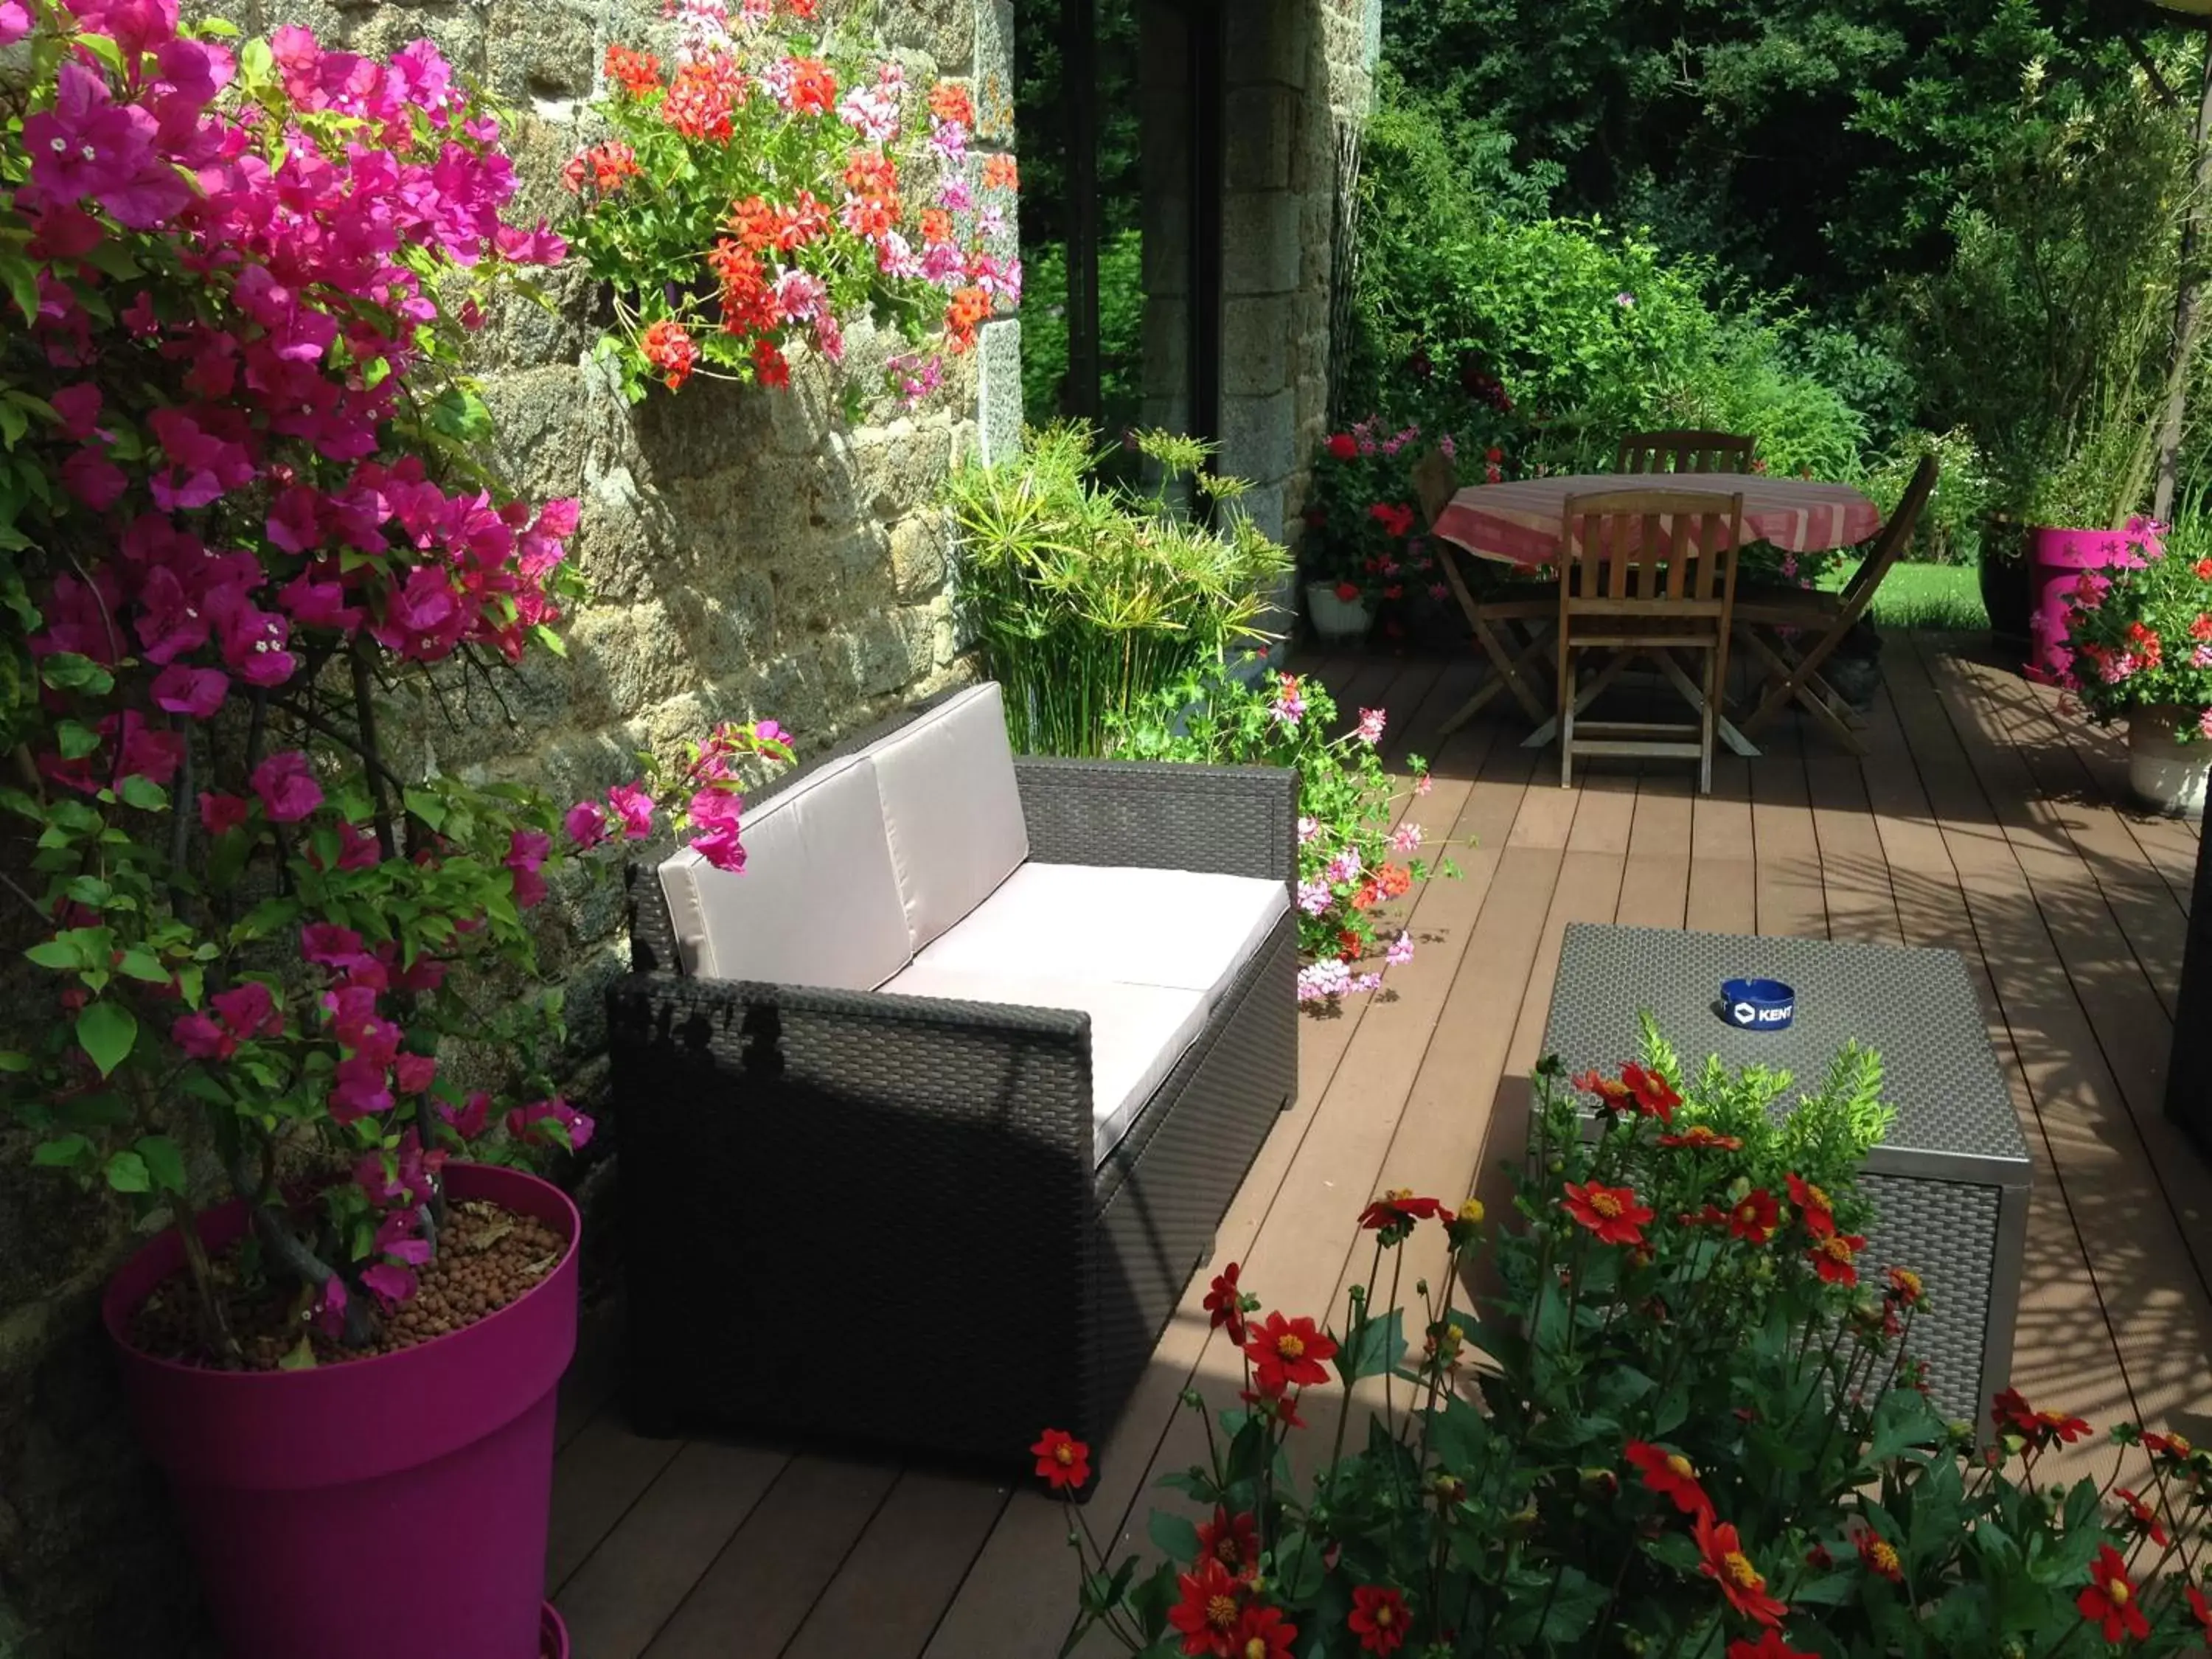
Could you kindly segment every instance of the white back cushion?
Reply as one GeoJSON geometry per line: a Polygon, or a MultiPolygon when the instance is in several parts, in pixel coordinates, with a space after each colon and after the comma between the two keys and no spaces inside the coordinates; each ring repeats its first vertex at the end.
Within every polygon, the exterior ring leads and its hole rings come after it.
{"type": "Polygon", "coordinates": [[[717,870],[688,848],[665,861],[659,871],[685,972],[696,977],[872,990],[902,970],[912,952],[872,765],[865,753],[828,768],[744,815],[742,834],[748,862],[741,873],[717,870]]]}
{"type": "Polygon", "coordinates": [[[905,916],[910,951],[919,951],[969,914],[1027,859],[1029,848],[999,686],[986,682],[869,747],[905,916]]]}

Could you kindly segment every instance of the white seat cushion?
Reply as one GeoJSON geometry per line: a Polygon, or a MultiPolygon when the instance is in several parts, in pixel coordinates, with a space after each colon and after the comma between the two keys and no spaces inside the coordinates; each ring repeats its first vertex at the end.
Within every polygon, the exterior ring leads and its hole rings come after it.
{"type": "Polygon", "coordinates": [[[1016,977],[1036,976],[1157,987],[1202,993],[1208,1012],[1289,905],[1284,884],[1259,878],[1157,869],[1060,865],[1027,862],[966,918],[916,956],[918,966],[1016,977]]]}
{"type": "Polygon", "coordinates": [[[895,876],[872,764],[864,754],[835,764],[774,797],[742,821],[748,863],[742,872],[719,871],[687,848],[665,862],[659,871],[685,972],[694,976],[860,990],[878,987],[905,966],[911,955],[903,905],[895,876]]]}
{"type": "Polygon", "coordinates": [[[953,697],[926,716],[867,747],[872,762],[913,951],[919,951],[975,908],[1025,860],[1029,848],[1000,689],[988,682],[953,697]]]}
{"type": "Polygon", "coordinates": [[[1094,1162],[1102,1164],[1126,1133],[1145,1105],[1205,1026],[1206,1000],[1200,992],[1151,986],[937,968],[918,963],[882,986],[884,993],[1083,1012],[1091,1017],[1094,1162]]]}

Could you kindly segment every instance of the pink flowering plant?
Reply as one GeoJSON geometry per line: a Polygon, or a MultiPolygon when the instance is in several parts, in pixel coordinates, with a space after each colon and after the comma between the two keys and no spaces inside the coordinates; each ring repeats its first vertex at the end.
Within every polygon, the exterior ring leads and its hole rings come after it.
{"type": "Polygon", "coordinates": [[[617,327],[607,341],[633,398],[653,379],[678,389],[695,374],[773,386],[788,384],[791,350],[801,344],[834,364],[844,360],[846,329],[865,315],[927,347],[888,366],[889,391],[913,406],[942,383],[944,354],[968,351],[984,320],[1019,303],[1020,261],[990,251],[1006,241],[1018,179],[1012,156],[971,153],[976,112],[965,83],[911,84],[899,62],[871,60],[853,41],[816,25],[813,0],[681,0],[671,63],[618,43],[608,49],[605,94],[592,108],[610,135],[577,153],[563,175],[579,204],[568,233],[592,273],[610,285],[617,327]]]}
{"type": "Polygon", "coordinates": [[[2212,737],[2212,556],[2181,545],[2164,546],[2154,538],[2136,542],[2139,560],[2132,568],[2084,572],[2071,599],[2069,623],[2074,696],[2094,720],[2118,720],[2138,709],[2171,709],[2174,735],[2185,740],[2212,737]]]}
{"type": "Polygon", "coordinates": [[[1379,989],[1389,969],[1412,959],[1415,941],[1395,908],[1417,884],[1435,876],[1458,877],[1443,837],[1428,833],[1410,806],[1401,817],[1398,807],[1429,793],[1428,763],[1416,754],[1404,757],[1402,780],[1387,772],[1379,753],[1388,712],[1365,708],[1341,732],[1334,700],[1319,681],[1270,671],[1255,655],[1240,667],[1225,665],[1186,675],[1125,717],[1115,717],[1112,751],[1117,757],[1291,768],[1299,774],[1297,908],[1302,957],[1297,991],[1301,1002],[1323,1004],[1379,989]]]}
{"type": "MultiPolygon", "coordinates": [[[[592,1127],[556,1090],[548,1059],[562,1036],[558,993],[533,994],[536,907],[572,843],[613,837],[598,807],[562,823],[538,791],[404,769],[379,730],[382,691],[404,679],[495,670],[540,645],[581,588],[565,556],[577,504],[517,500],[479,465],[489,417],[455,363],[489,297],[565,256],[560,237],[501,216],[516,185],[498,127],[427,41],[383,61],[325,49],[296,27],[231,48],[228,25],[180,26],[173,0],[0,3],[0,33],[28,64],[14,95],[21,141],[0,154],[0,276],[18,321],[0,340],[0,732],[11,757],[0,820],[14,826],[3,892],[34,974],[15,1046],[0,1054],[0,1097],[33,1139],[33,1161],[169,1216],[184,1236],[199,1358],[231,1365],[243,1355],[194,1219],[218,1172],[252,1212],[252,1274],[289,1291],[300,1340],[288,1364],[370,1341],[436,1252],[443,1160],[584,1145],[592,1127]]],[[[679,823],[736,859],[735,758],[786,757],[779,734],[750,727],[672,763],[656,780],[679,823]]],[[[625,836],[652,833],[653,798],[641,787],[609,802],[625,836]]]]}
{"type": "Polygon", "coordinates": [[[1327,438],[1313,465],[1313,494],[1304,510],[1301,562],[1307,580],[1331,584],[1341,600],[1389,604],[1432,588],[1434,599],[1446,597],[1443,576],[1425,539],[1419,498],[1411,477],[1414,465],[1432,446],[1455,461],[1458,450],[1450,434],[1426,444],[1415,423],[1391,432],[1380,416],[1371,416],[1327,438]]]}

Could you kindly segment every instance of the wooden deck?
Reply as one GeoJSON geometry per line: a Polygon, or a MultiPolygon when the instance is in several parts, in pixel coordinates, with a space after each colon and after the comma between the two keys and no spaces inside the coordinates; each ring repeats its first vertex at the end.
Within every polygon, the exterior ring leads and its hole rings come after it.
{"type": "MultiPolygon", "coordinates": [[[[1301,1023],[1300,1098],[1264,1147],[1220,1229],[1219,1253],[1270,1305],[1316,1313],[1340,1309],[1359,1206],[1382,1187],[1484,1190],[1519,1141],[1562,928],[1577,920],[1947,945],[1972,964],[2036,1165],[2014,1379],[2029,1397],[2103,1420],[2135,1413],[2212,1442],[2212,1172],[2159,1113],[2197,834],[2128,811],[2118,739],[2055,714],[2052,696],[1940,641],[1893,637],[1863,763],[1785,726],[1759,760],[1722,759],[1711,798],[1694,797],[1687,767],[1593,772],[1583,787],[1559,790],[1554,755],[1520,748],[1521,726],[1480,722],[1434,750],[1433,730],[1473,683],[1465,665],[1344,659],[1312,663],[1346,708],[1387,707],[1392,752],[1431,752],[1437,782],[1413,814],[1429,833],[1475,842],[1458,855],[1465,878],[1419,889],[1411,925],[1422,948],[1385,997],[1301,1023]]],[[[580,1366],[565,1398],[548,1578],[580,1659],[1050,1659],[1073,1606],[1073,1568],[1058,1508],[1036,1494],[940,1470],[840,1457],[834,1449],[640,1440],[627,1433],[599,1368],[580,1366]]],[[[1140,1549],[1154,1475],[1192,1461],[1194,1425],[1176,1398],[1194,1382],[1218,1395],[1236,1372],[1199,1309],[1199,1277],[1102,1460],[1091,1526],[1140,1549]]]]}

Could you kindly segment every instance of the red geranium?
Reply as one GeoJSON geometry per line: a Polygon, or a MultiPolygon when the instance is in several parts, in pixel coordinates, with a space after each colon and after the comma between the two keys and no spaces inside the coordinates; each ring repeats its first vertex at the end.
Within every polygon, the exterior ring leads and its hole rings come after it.
{"type": "Polygon", "coordinates": [[[1168,1613],[1168,1620],[1182,1635],[1185,1656],[1211,1656],[1212,1659],[1231,1659],[1237,1653],[1233,1644],[1243,1609],[1240,1593],[1243,1588],[1217,1559],[1204,1559],[1196,1563],[1193,1571],[1177,1577],[1181,1599],[1168,1613]]]}
{"type": "Polygon", "coordinates": [[[1239,1264],[1232,1262],[1212,1280],[1202,1305],[1209,1316],[1209,1328],[1227,1328],[1231,1341],[1241,1346],[1247,1339],[1243,1297],[1238,1286],[1239,1264]]]}
{"type": "Polygon", "coordinates": [[[1288,1386],[1309,1386],[1327,1382],[1326,1361],[1336,1355],[1337,1345],[1307,1316],[1288,1319],[1279,1311],[1269,1313],[1262,1324],[1251,1331],[1244,1351],[1256,1365],[1259,1385],[1263,1393],[1279,1394],[1288,1386]]]}
{"type": "Polygon", "coordinates": [[[1347,1620],[1347,1628],[1360,1638],[1361,1650],[1380,1655],[1389,1655],[1403,1644],[1410,1622],[1404,1598],[1397,1589],[1384,1586],[1362,1585],[1353,1589],[1353,1609],[1347,1620]]]}
{"type": "Polygon", "coordinates": [[[1774,1237],[1779,1227],[1779,1206],[1772,1195],[1765,1189],[1758,1188],[1734,1204],[1728,1217],[1730,1235],[1756,1244],[1764,1244],[1774,1237]]]}
{"type": "Polygon", "coordinates": [[[1593,1182],[1585,1187],[1566,1182],[1562,1205],[1577,1223],[1593,1232],[1604,1243],[1632,1246],[1644,1244],[1641,1225],[1653,1218],[1655,1212],[1638,1203],[1632,1188],[1608,1188],[1593,1182]]]}
{"type": "Polygon", "coordinates": [[[1218,1560],[1237,1579],[1249,1580],[1257,1577],[1260,1549],[1255,1515],[1246,1510],[1232,1516],[1224,1506],[1217,1505],[1211,1521],[1197,1528],[1200,1558],[1218,1560]]]}
{"type": "Polygon", "coordinates": [[[1339,581],[1334,589],[1335,595],[1340,601],[1348,604],[1356,602],[1361,597],[1361,590],[1357,583],[1346,580],[1339,581]]]}
{"type": "Polygon", "coordinates": [[[1766,1592],[1766,1581],[1743,1551],[1735,1525],[1717,1522],[1710,1510],[1699,1512],[1693,1522],[1693,1535],[1701,1556],[1699,1572],[1715,1580],[1727,1601],[1741,1614],[1770,1626],[1778,1626],[1788,1606],[1766,1592]]]}
{"type": "Polygon", "coordinates": [[[1328,451],[1332,458],[1341,460],[1352,460],[1357,457],[1358,447],[1355,440],[1349,434],[1335,434],[1329,437],[1327,443],[1328,451]]]}
{"type": "Polygon", "coordinates": [[[1644,1482],[1649,1489],[1671,1500],[1680,1512],[1689,1516],[1711,1510],[1712,1504],[1698,1482],[1697,1468],[1686,1455],[1644,1441],[1631,1441],[1623,1454],[1641,1473],[1644,1482]]]}
{"type": "Polygon", "coordinates": [[[1858,1283],[1854,1258],[1866,1243],[1863,1236],[1847,1236],[1832,1232],[1818,1238],[1809,1254],[1820,1277],[1826,1282],[1850,1286],[1858,1283]]]}
{"type": "Polygon", "coordinates": [[[2148,1626],[2138,1603],[2136,1588],[2126,1577],[2124,1558],[2109,1545],[2102,1545],[2091,1568],[2092,1583],[2077,1596],[2076,1607],[2091,1624],[2100,1625],[2103,1639],[2109,1644],[2120,1642],[2124,1633],[2139,1640],[2148,1634],[2148,1626]]]}
{"type": "Polygon", "coordinates": [[[1817,1238],[1825,1238],[1835,1231],[1832,1201],[1822,1188],[1804,1180],[1794,1172],[1786,1178],[1790,1201],[1800,1211],[1808,1231],[1817,1238]]]}
{"type": "Polygon", "coordinates": [[[1622,1082],[1632,1094],[1637,1109],[1640,1115],[1655,1117],[1670,1124],[1673,1109],[1681,1103],[1680,1096],[1663,1076],[1632,1063],[1623,1066],[1622,1082]]]}
{"type": "Polygon", "coordinates": [[[1382,525],[1387,533],[1393,537],[1403,537],[1410,532],[1413,522],[1413,514],[1410,507],[1376,501],[1370,506],[1369,516],[1382,525]]]}
{"type": "Polygon", "coordinates": [[[1060,1430],[1048,1428],[1030,1449],[1036,1459],[1036,1472],[1056,1491],[1070,1491],[1082,1486],[1091,1475],[1089,1446],[1060,1430]]]}

